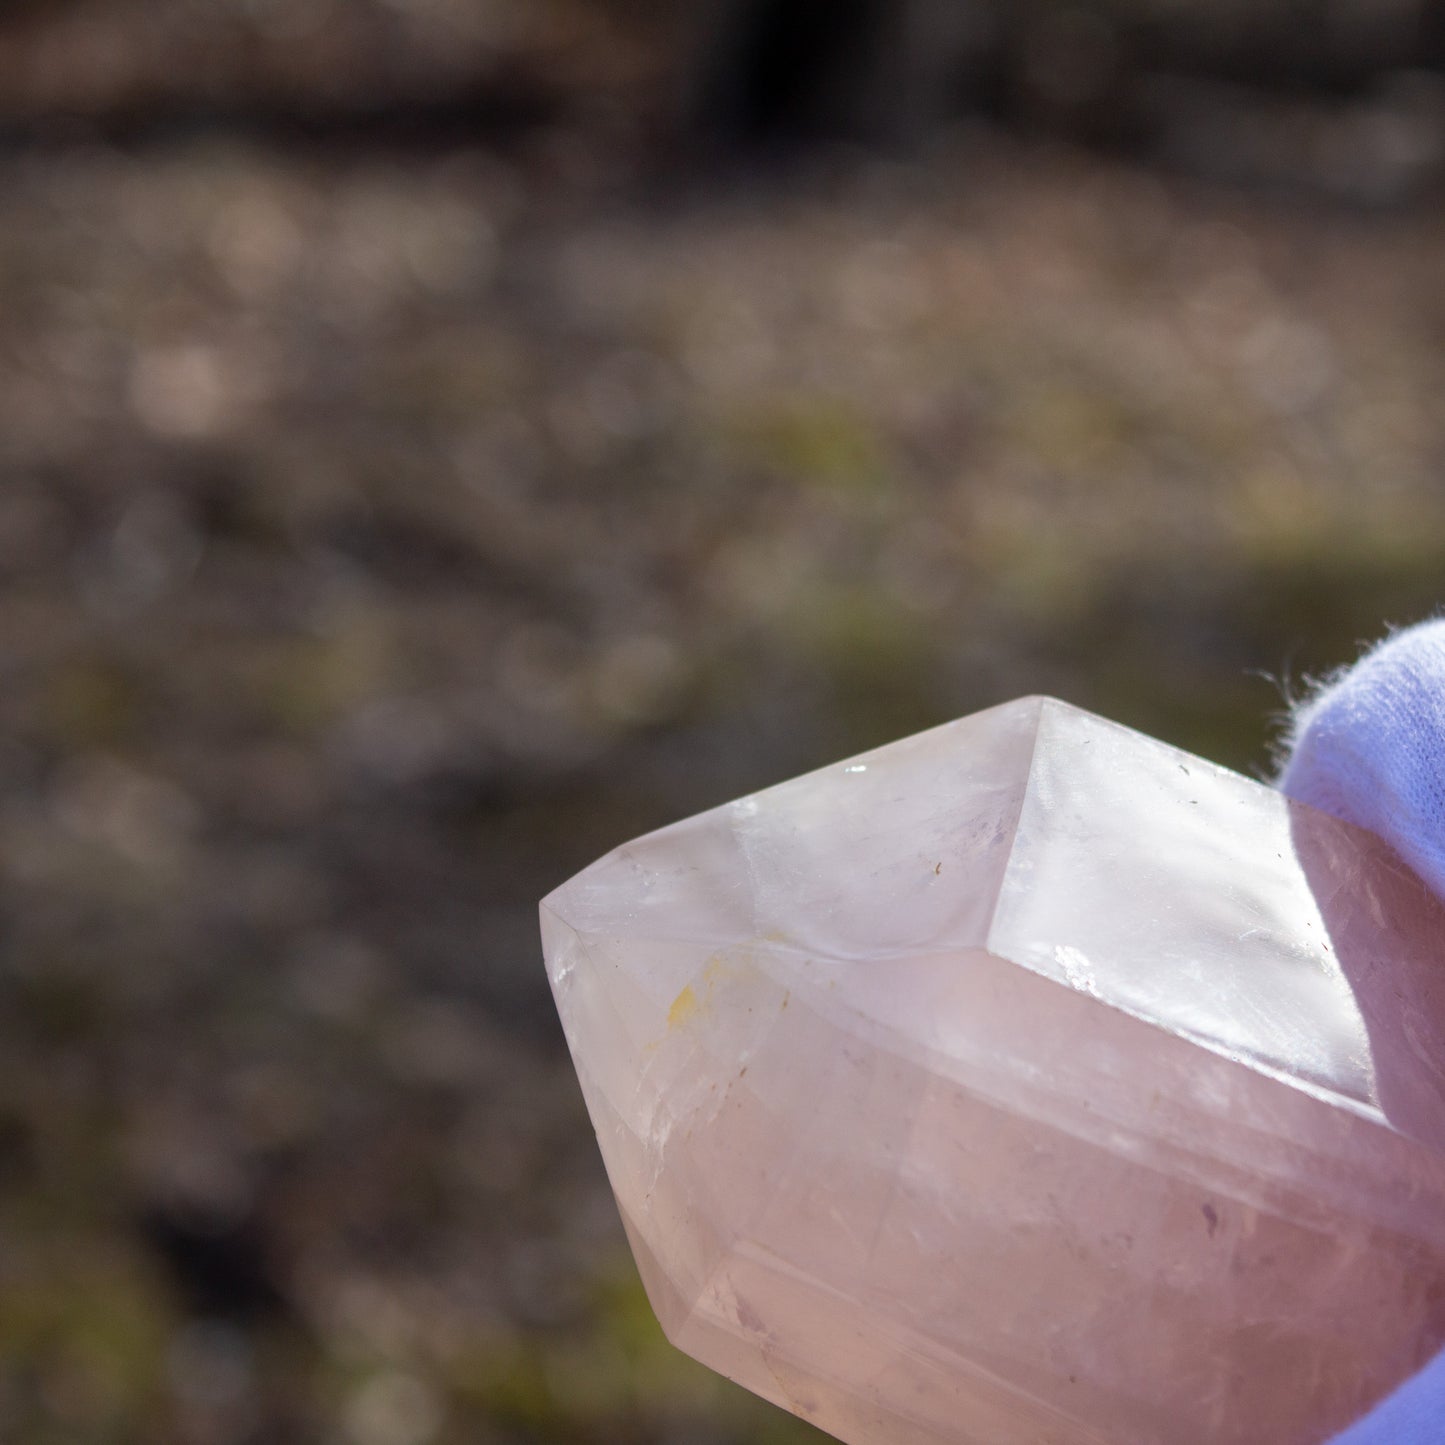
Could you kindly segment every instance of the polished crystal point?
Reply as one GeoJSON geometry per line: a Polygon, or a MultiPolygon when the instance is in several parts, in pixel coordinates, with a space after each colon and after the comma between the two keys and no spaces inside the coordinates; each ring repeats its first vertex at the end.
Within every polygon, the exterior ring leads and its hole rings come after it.
{"type": "Polygon", "coordinates": [[[1053,700],[1031,698],[998,707],[720,807],[619,848],[549,895],[541,910],[549,976],[612,1184],[650,1298],[669,1337],[705,1363],[855,1445],[1316,1445],[1380,1398],[1445,1340],[1445,911],[1380,841],[1225,770],[1053,700]]]}

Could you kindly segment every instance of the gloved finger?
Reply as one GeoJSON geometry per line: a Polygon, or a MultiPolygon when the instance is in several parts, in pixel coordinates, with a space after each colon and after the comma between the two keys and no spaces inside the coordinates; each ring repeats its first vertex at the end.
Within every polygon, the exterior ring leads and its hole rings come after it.
{"type": "Polygon", "coordinates": [[[1441,1354],[1358,1422],[1334,1438],[1330,1445],[1445,1445],[1445,1354],[1441,1354]]]}
{"type": "Polygon", "coordinates": [[[1438,894],[1445,898],[1445,618],[1397,632],[1324,687],[1294,713],[1289,755],[1278,785],[1284,793],[1383,836],[1438,894]]]}
{"type": "MultiPolygon", "coordinates": [[[[1294,715],[1288,758],[1278,784],[1286,794],[1372,831],[1384,838],[1438,894],[1445,898],[1445,620],[1436,620],[1396,633],[1315,693],[1294,715]]],[[[1335,1438],[1331,1445],[1445,1445],[1445,1357],[1443,1353],[1353,1426],[1335,1438]]]]}

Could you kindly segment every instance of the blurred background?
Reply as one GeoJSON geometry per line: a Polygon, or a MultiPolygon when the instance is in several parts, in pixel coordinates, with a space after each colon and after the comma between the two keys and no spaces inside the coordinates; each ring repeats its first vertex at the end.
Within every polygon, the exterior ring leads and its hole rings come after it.
{"type": "Polygon", "coordinates": [[[1440,602],[1445,521],[1445,5],[1434,0],[474,0],[2,0],[0,38],[0,1438],[155,1445],[735,1445],[820,1439],[677,1356],[660,1338],[636,1281],[546,989],[535,900],[599,853],[640,831],[898,735],[1028,692],[1047,691],[1262,776],[1286,690],[1440,602]]]}

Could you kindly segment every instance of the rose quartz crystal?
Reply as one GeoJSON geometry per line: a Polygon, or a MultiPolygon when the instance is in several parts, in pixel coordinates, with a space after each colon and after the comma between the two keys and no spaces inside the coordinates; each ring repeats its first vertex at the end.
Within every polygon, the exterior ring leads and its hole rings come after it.
{"type": "Polygon", "coordinates": [[[1056,701],[1033,698],[996,708],[739,800],[620,847],[547,897],[541,915],[551,982],[619,1207],[651,1300],[670,1338],[700,1360],[843,1439],[863,1445],[1315,1445],[1378,1399],[1445,1340],[1445,912],[1382,843],[1244,778],[1056,701]]]}

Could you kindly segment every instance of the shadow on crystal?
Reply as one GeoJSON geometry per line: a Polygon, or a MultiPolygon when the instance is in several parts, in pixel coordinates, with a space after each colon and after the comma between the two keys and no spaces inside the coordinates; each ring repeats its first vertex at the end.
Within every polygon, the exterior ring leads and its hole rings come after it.
{"type": "Polygon", "coordinates": [[[1381,840],[1304,805],[1290,803],[1290,827],[1297,855],[1316,900],[1333,950],[1354,996],[1367,1030],[1380,1108],[1395,1129],[1419,1141],[1445,1149],[1445,907],[1408,866],[1381,840]]]}

